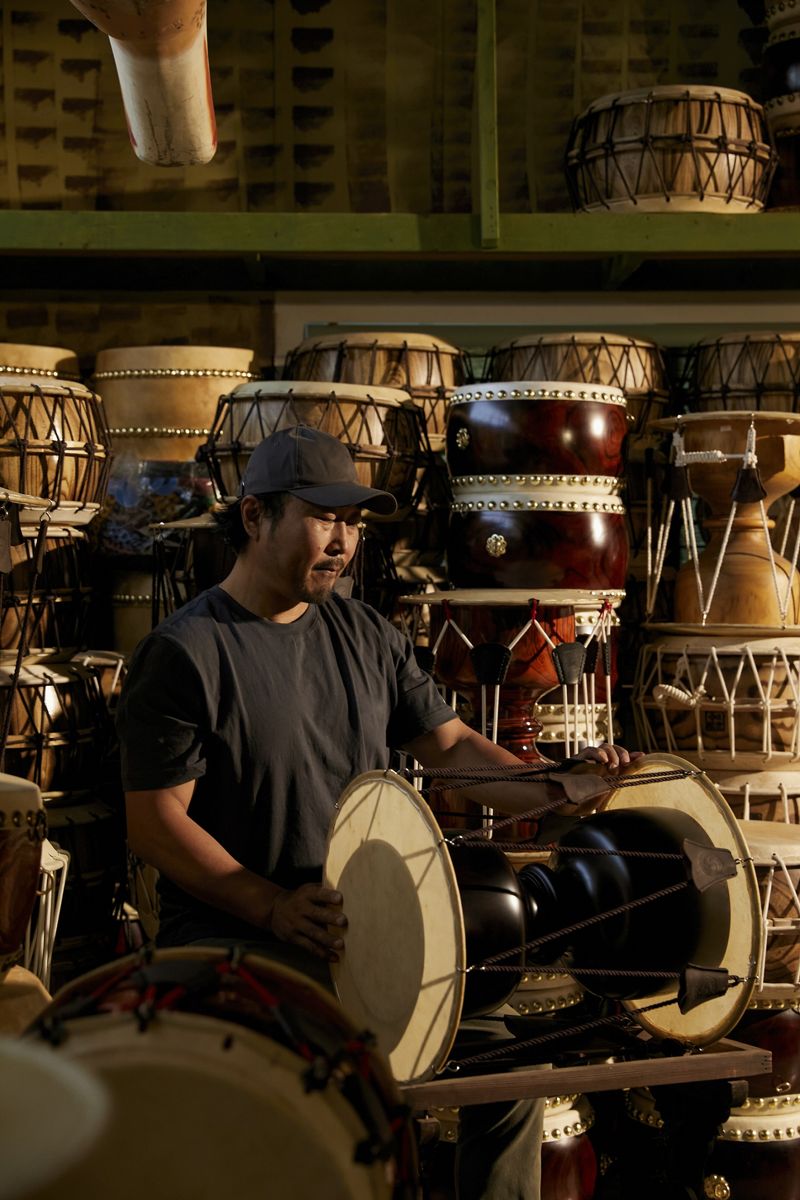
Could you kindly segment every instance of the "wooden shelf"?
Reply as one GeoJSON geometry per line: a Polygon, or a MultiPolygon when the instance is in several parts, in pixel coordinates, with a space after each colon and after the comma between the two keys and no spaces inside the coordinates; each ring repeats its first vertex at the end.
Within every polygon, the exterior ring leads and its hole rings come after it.
{"type": "Polygon", "coordinates": [[[800,213],[736,215],[698,214],[502,214],[496,246],[482,247],[480,217],[470,215],[110,212],[8,210],[0,213],[0,250],[6,287],[39,289],[108,287],[114,289],[225,287],[229,290],[303,289],[335,286],[344,289],[421,287],[562,291],[683,289],[724,290],[787,290],[800,285],[800,213]],[[186,264],[176,273],[176,258],[186,264]],[[70,259],[82,260],[77,271],[70,259]]]}

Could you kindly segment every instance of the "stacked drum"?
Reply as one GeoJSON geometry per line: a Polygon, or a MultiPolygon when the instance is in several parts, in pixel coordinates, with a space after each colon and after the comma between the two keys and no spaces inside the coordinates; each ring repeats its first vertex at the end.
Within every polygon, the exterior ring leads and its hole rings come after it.
{"type": "Polygon", "coordinates": [[[153,525],[189,519],[207,512],[214,498],[206,467],[195,460],[198,448],[208,438],[220,393],[238,382],[253,379],[253,350],[212,346],[140,346],[105,349],[97,355],[94,377],[102,391],[114,449],[114,462],[97,536],[106,569],[97,582],[109,584],[115,648],[128,654],[163,614],[153,596],[153,525]]]}
{"type": "Polygon", "coordinates": [[[714,1168],[744,1200],[760,1194],[766,1174],[782,1200],[796,1195],[791,1179],[800,1159],[800,1026],[800,905],[797,889],[800,878],[800,743],[800,541],[793,494],[800,483],[800,375],[797,365],[800,334],[757,332],[710,339],[690,349],[687,372],[688,415],[656,423],[673,435],[673,456],[665,521],[655,533],[656,552],[649,599],[654,603],[660,583],[658,564],[670,537],[682,537],[685,561],[676,578],[671,621],[650,625],[651,643],[643,648],[637,670],[634,702],[642,750],[671,749],[706,770],[738,815],[760,881],[764,945],[751,1012],[732,1036],[774,1051],[773,1075],[753,1082],[747,1107],[733,1111],[715,1155],[714,1168]]]}
{"type": "Polygon", "coordinates": [[[91,595],[86,527],[98,512],[105,495],[110,464],[110,440],[101,399],[77,381],[78,363],[73,353],[57,348],[5,345],[0,348],[0,387],[2,486],[6,493],[17,490],[42,500],[19,507],[19,525],[12,521],[6,503],[0,512],[3,566],[0,618],[0,688],[5,770],[39,785],[45,801],[50,839],[69,853],[72,861],[61,916],[62,952],[78,956],[110,935],[115,887],[122,874],[124,847],[119,811],[110,803],[102,775],[103,760],[111,739],[111,727],[98,673],[80,652],[85,645],[91,595]],[[50,521],[44,527],[39,524],[44,508],[50,521]]]}

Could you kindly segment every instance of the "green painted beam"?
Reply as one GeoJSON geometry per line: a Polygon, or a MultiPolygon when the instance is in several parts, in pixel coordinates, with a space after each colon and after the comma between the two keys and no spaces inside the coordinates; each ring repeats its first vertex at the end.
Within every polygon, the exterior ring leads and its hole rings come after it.
{"type": "Polygon", "coordinates": [[[481,242],[482,248],[496,248],[500,239],[498,123],[497,104],[497,44],[495,0],[477,0],[477,36],[476,79],[479,157],[478,169],[481,242]]]}
{"type": "Polygon", "coordinates": [[[0,254],[128,254],[218,256],[323,256],[447,258],[528,257],[543,260],[629,256],[642,258],[713,257],[735,259],[775,256],[800,259],[800,213],[727,216],[710,214],[504,214],[497,247],[483,249],[480,217],[471,215],[96,212],[7,210],[0,212],[0,254]]]}

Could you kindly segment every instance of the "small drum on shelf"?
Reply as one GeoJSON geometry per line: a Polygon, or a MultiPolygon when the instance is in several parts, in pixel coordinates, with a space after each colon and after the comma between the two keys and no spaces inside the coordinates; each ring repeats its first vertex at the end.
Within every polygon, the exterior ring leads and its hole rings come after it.
{"type": "Polygon", "coordinates": [[[782,822],[800,825],[800,763],[798,769],[733,771],[711,771],[707,772],[737,817],[746,821],[782,822]]]}
{"type": "Polygon", "coordinates": [[[206,510],[214,498],[205,468],[195,461],[196,452],[208,437],[220,394],[239,382],[252,379],[253,350],[242,348],[207,346],[137,346],[106,349],[98,352],[94,377],[101,389],[113,443],[115,458],[99,535],[101,548],[111,554],[142,554],[151,551],[148,524],[190,517],[206,510]]]}
{"type": "Polygon", "coordinates": [[[685,391],[690,408],[702,412],[739,410],[744,411],[797,412],[800,407],[800,332],[792,331],[769,332],[751,331],[703,340],[691,347],[685,369],[685,391]]]}
{"type": "Polygon", "coordinates": [[[566,171],[573,207],[579,211],[613,210],[707,212],[758,212],[763,208],[777,159],[770,142],[762,108],[749,95],[729,89],[697,85],[667,85],[604,96],[592,102],[574,121],[566,154],[566,171]]]}
{"type": "MultiPolygon", "coordinates": [[[[683,524],[691,559],[680,568],[675,584],[674,619],[677,623],[753,626],[800,625],[800,576],[792,563],[773,551],[768,532],[772,525],[765,513],[800,483],[800,413],[736,412],[696,413],[653,423],[653,428],[674,433],[678,443],[676,463],[685,462],[690,489],[706,503],[710,516],[702,522],[709,538],[706,547],[699,553],[689,497],[683,499],[683,524]]],[[[658,589],[657,563],[651,592],[658,589]]],[[[659,541],[669,532],[669,522],[659,533],[659,541]]]]}
{"type": "Polygon", "coordinates": [[[46,825],[40,789],[34,784],[12,775],[0,774],[0,982],[11,967],[21,959],[23,938],[34,905],[46,825]]]}
{"type": "Polygon", "coordinates": [[[529,334],[490,348],[486,365],[486,380],[573,381],[619,389],[624,393],[633,432],[641,432],[649,420],[660,416],[668,400],[669,388],[661,350],[655,343],[617,333],[582,332],[529,334]]]}
{"type": "MultiPolygon", "coordinates": [[[[50,518],[61,525],[85,525],[95,516],[106,492],[110,462],[110,439],[100,398],[81,384],[34,376],[0,374],[0,487],[43,498],[51,502],[50,518]]],[[[39,513],[32,509],[23,509],[20,516],[23,523],[38,521],[39,513]]]]}
{"type": "Polygon", "coordinates": [[[260,382],[243,385],[220,400],[210,439],[203,450],[219,500],[230,501],[239,497],[241,480],[252,450],[268,435],[285,428],[304,424],[335,436],[347,446],[355,462],[358,478],[363,485],[392,492],[401,509],[411,504],[422,447],[422,430],[417,409],[401,389],[342,383],[333,384],[287,380],[276,382],[260,382]]]}
{"type": "Polygon", "coordinates": [[[158,1189],[164,1194],[205,1197],[224,1192],[248,1200],[264,1196],[266,1161],[273,1193],[282,1196],[324,1196],[336,1200],[411,1200],[417,1175],[411,1128],[384,1061],[325,991],[306,977],[252,953],[232,958],[222,949],[159,950],[149,957],[120,959],[63,987],[27,1037],[48,1043],[54,1055],[92,1070],[112,1093],[111,1121],[92,1151],[63,1176],[45,1196],[102,1195],[113,1172],[115,1197],[134,1200],[153,1185],[153,1164],[158,1163],[158,1189]],[[147,1145],[147,1155],[129,1156],[130,1144],[147,1145]]]}
{"type": "MultiPolygon", "coordinates": [[[[581,820],[560,840],[552,865],[532,864],[517,875],[501,851],[484,838],[478,846],[446,839],[420,794],[391,772],[372,772],[355,779],[343,793],[329,833],[324,876],[326,884],[342,892],[348,920],[344,952],[332,969],[340,1001],[358,1024],[373,1030],[399,1081],[420,1081],[446,1066],[461,1018],[494,1011],[512,995],[523,973],[523,947],[545,930],[560,933],[560,949],[569,948],[573,974],[592,968],[591,990],[617,998],[649,1032],[695,1045],[711,1044],[734,1026],[748,1006],[760,933],[755,879],[737,823],[711,784],[678,759],[662,755],[636,760],[623,771],[637,783],[617,786],[604,800],[603,811],[581,820]],[[672,855],[688,838],[708,848],[727,849],[738,864],[734,875],[701,892],[688,881],[683,853],[675,861],[593,853],[591,847],[672,855]],[[725,971],[740,983],[697,1005],[678,1003],[678,977],[689,962],[725,971]],[[661,889],[670,894],[624,913],[625,920],[595,923],[579,932],[590,911],[607,911],[661,889]],[[497,973],[475,969],[500,954],[510,970],[497,973]],[[648,773],[670,772],[670,782],[648,781],[648,773]],[[666,981],[658,972],[676,973],[666,981]]],[[[553,944],[539,946],[538,954],[553,956],[553,944]]]]}
{"type": "Polygon", "coordinates": [[[753,860],[760,891],[763,935],[761,956],[757,969],[758,980],[753,999],[787,999],[800,1002],[800,902],[797,891],[800,880],[800,829],[777,821],[741,821],[741,829],[753,860]]]}
{"type": "Polygon", "coordinates": [[[329,381],[404,389],[422,409],[428,434],[434,442],[444,434],[447,396],[452,389],[460,387],[472,377],[467,356],[460,350],[441,340],[419,332],[399,333],[381,331],[328,335],[306,339],[288,354],[283,375],[284,379],[329,381]]]}
{"type": "Polygon", "coordinates": [[[168,615],[205,590],[219,583],[231,570],[235,561],[235,553],[225,540],[213,514],[209,512],[199,517],[160,524],[153,527],[155,564],[155,585],[160,615],[168,615]]]}
{"type": "Polygon", "coordinates": [[[86,534],[78,528],[48,524],[40,570],[35,561],[38,532],[27,525],[22,530],[22,542],[10,547],[12,570],[2,581],[0,593],[0,651],[5,652],[17,649],[21,639],[29,593],[32,585],[31,609],[25,629],[26,648],[33,653],[72,653],[85,642],[92,590],[89,584],[89,550],[86,534]]]}
{"type": "Polygon", "coordinates": [[[9,733],[5,743],[4,767],[11,773],[36,783],[47,798],[57,793],[86,793],[98,781],[103,753],[108,744],[111,732],[108,713],[96,673],[91,668],[68,662],[26,659],[15,685],[13,667],[0,668],[0,724],[7,720],[10,705],[9,733]]]}
{"type": "Polygon", "coordinates": [[[643,750],[663,749],[680,754],[716,772],[784,769],[800,762],[800,740],[798,674],[800,667],[800,639],[795,637],[757,638],[748,641],[720,635],[714,636],[681,635],[677,633],[641,648],[634,687],[633,706],[639,743],[643,750]]]}
{"type": "Polygon", "coordinates": [[[60,347],[56,347],[2,342],[0,346],[0,375],[14,375],[35,376],[57,380],[78,380],[80,376],[79,361],[74,351],[60,347]]]}

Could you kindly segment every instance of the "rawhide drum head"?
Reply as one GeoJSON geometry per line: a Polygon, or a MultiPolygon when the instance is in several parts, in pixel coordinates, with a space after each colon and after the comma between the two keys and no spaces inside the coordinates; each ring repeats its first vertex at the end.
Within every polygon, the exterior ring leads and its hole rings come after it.
{"type": "Polygon", "coordinates": [[[465,932],[455,873],[440,829],[424,800],[414,788],[392,772],[375,771],[358,776],[343,793],[329,833],[324,884],[342,892],[348,923],[344,951],[331,969],[341,1005],[355,1023],[374,1033],[397,1081],[420,1081],[444,1065],[452,1047],[463,1005],[466,958],[465,932]]]}
{"type": "MultiPolygon", "coordinates": [[[[668,754],[649,754],[624,768],[625,779],[635,774],[641,781],[641,786],[624,786],[612,792],[602,806],[604,811],[627,809],[674,810],[694,820],[701,834],[696,840],[730,852],[738,866],[734,877],[716,882],[700,895],[700,929],[693,962],[704,967],[724,967],[730,975],[746,981],[730,988],[722,996],[706,1000],[683,1014],[678,1005],[679,981],[669,980],[659,992],[623,1002],[638,1022],[655,1036],[698,1046],[708,1045],[729,1033],[746,1011],[754,987],[761,940],[759,891],[748,847],[730,809],[712,782],[680,757],[668,754]],[[647,782],[648,775],[683,769],[693,771],[684,778],[647,782]],[[642,1011],[665,999],[675,1002],[649,1011],[642,1011]]],[[[654,920],[653,937],[658,938],[658,929],[654,920]]]]}

